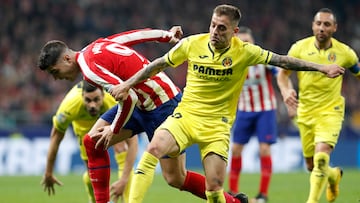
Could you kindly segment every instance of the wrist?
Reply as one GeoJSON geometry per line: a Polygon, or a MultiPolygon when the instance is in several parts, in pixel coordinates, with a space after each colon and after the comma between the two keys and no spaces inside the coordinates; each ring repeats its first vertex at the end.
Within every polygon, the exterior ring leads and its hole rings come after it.
{"type": "Polygon", "coordinates": [[[47,177],[51,177],[52,176],[52,172],[45,172],[44,176],[47,177]]]}
{"type": "Polygon", "coordinates": [[[285,97],[283,96],[287,94],[287,89],[283,88],[282,89],[281,87],[280,92],[283,97],[285,97]]]}
{"type": "Polygon", "coordinates": [[[319,65],[317,68],[318,71],[323,73],[326,74],[327,73],[325,67],[323,65],[319,65]]]}
{"type": "Polygon", "coordinates": [[[128,182],[128,178],[127,177],[129,176],[125,177],[124,178],[124,174],[120,179],[119,177],[119,181],[122,182],[127,183],[128,182]]]}

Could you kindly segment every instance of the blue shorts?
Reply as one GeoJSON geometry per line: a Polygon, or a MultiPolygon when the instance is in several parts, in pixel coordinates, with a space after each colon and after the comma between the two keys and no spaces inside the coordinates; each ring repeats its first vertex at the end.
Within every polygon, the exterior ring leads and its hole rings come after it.
{"type": "Polygon", "coordinates": [[[256,112],[251,112],[237,111],[236,119],[233,128],[232,137],[233,135],[233,142],[239,144],[244,144],[248,143],[251,136],[256,135],[259,142],[264,143],[272,144],[276,142],[277,136],[277,126],[276,113],[275,109],[270,111],[256,112]]]}
{"type": "MultiPolygon", "coordinates": [[[[181,99],[182,94],[180,93],[172,99],[166,102],[152,111],[145,111],[138,109],[140,108],[135,107],[133,112],[131,116],[128,121],[123,128],[125,129],[132,130],[133,135],[145,132],[147,135],[150,142],[152,138],[154,133],[154,132],[158,126],[160,126],[167,117],[172,114],[174,110],[177,106],[181,99]]],[[[111,124],[117,112],[118,105],[116,105],[110,109],[100,117],[111,124]]]]}

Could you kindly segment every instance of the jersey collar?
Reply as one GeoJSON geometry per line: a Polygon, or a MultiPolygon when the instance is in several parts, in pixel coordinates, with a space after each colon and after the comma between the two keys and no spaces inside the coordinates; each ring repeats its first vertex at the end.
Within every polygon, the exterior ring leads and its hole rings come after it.
{"type": "Polygon", "coordinates": [[[212,57],[214,60],[215,54],[219,53],[219,58],[231,48],[231,45],[230,45],[226,48],[219,50],[213,49],[213,48],[210,43],[209,41],[208,44],[208,48],[211,53],[212,53],[212,57]]]}

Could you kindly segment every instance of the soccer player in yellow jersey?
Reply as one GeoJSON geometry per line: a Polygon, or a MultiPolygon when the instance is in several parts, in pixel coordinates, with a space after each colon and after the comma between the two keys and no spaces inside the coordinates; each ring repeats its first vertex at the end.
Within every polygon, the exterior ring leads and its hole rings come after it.
{"type": "MultiPolygon", "coordinates": [[[[80,155],[86,165],[87,159],[86,151],[83,144],[83,136],[89,131],[100,115],[118,103],[115,100],[112,96],[100,89],[95,87],[84,81],[81,81],[72,88],[67,94],[58,108],[56,115],[53,116],[53,128],[52,128],[46,168],[44,176],[42,180],[42,184],[49,195],[55,194],[54,184],[62,185],[62,182],[57,179],[53,174],[53,171],[59,146],[69,125],[72,124],[73,130],[78,139],[80,150],[80,155]]],[[[117,200],[123,194],[124,201],[128,202],[127,199],[129,191],[129,187],[127,183],[132,176],[131,175],[132,167],[136,158],[137,148],[137,138],[135,135],[134,137],[125,142],[125,141],[114,145],[115,157],[119,171],[119,180],[113,183],[111,192],[114,200],[117,200]]],[[[89,202],[95,203],[94,195],[87,170],[83,175],[83,178],[89,198],[89,202]]]]}
{"type": "MultiPolygon", "coordinates": [[[[298,72],[297,75],[299,87],[299,97],[297,100],[297,93],[293,88],[289,87],[287,81],[292,71],[285,70],[281,70],[278,77],[278,82],[284,101],[289,109],[297,109],[297,122],[299,129],[302,144],[303,156],[305,157],[307,168],[311,172],[310,179],[310,190],[307,203],[317,203],[319,200],[326,186],[327,186],[326,198],[329,202],[333,202],[339,194],[339,183],[342,176],[342,170],[338,167],[333,167],[329,166],[330,156],[338,140],[344,117],[344,99],[341,95],[342,77],[338,77],[334,79],[330,79],[316,72],[298,72]]],[[[288,55],[294,57],[322,64],[329,64],[334,63],[350,70],[356,77],[360,79],[360,69],[358,65],[358,58],[353,50],[348,46],[338,41],[332,37],[337,29],[337,22],[334,14],[329,8],[322,8],[315,14],[312,24],[313,36],[297,41],[289,50],[288,55]]]]}
{"type": "MultiPolygon", "coordinates": [[[[230,202],[223,193],[223,185],[226,174],[226,169],[229,147],[230,131],[236,115],[238,97],[247,74],[247,67],[256,64],[267,64],[297,70],[321,71],[331,77],[335,77],[342,74],[344,69],[337,65],[322,65],[308,62],[291,57],[279,55],[263,49],[259,46],[244,42],[234,35],[240,30],[238,26],[241,16],[240,11],[237,7],[229,5],[219,5],[214,9],[209,29],[209,33],[193,35],[183,39],[162,57],[158,58],[123,83],[113,87],[109,94],[120,100],[126,98],[128,91],[135,85],[169,66],[176,67],[186,61],[188,62],[188,68],[186,85],[182,99],[178,106],[162,125],[158,127],[152,139],[137,166],[131,187],[129,199],[131,203],[137,203],[142,202],[146,192],[151,184],[157,163],[165,155],[175,157],[186,148],[193,144],[198,144],[206,178],[206,192],[207,202],[214,202],[219,203],[230,202]]],[[[248,203],[246,195],[240,193],[237,197],[240,203],[248,203]]]]}

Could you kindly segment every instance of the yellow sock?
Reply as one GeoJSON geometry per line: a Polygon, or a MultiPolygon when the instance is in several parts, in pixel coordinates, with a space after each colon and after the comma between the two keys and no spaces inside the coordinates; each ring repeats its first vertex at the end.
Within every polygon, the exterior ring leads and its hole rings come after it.
{"type": "Polygon", "coordinates": [[[207,203],[226,203],[225,197],[223,193],[223,189],[216,191],[205,191],[207,199],[207,203]]]}
{"type": "Polygon", "coordinates": [[[314,167],[311,173],[310,178],[310,191],[307,203],[315,203],[319,202],[319,200],[323,192],[328,180],[329,157],[329,155],[328,154],[323,152],[319,152],[314,155],[314,167]]]}
{"type": "MultiPolygon", "coordinates": [[[[119,172],[123,170],[127,154],[127,151],[123,151],[125,152],[116,153],[115,155],[115,159],[118,166],[118,170],[119,172]]],[[[121,175],[120,173],[119,175],[121,175]]]]}
{"type": "MultiPolygon", "coordinates": [[[[115,159],[118,166],[118,177],[120,178],[122,175],[126,158],[127,154],[127,151],[123,152],[117,153],[115,155],[115,159]]],[[[129,178],[128,177],[128,182],[124,190],[122,197],[124,203],[128,203],[129,201],[129,196],[131,184],[132,179],[133,175],[133,172],[131,172],[129,178]]]]}
{"type": "Polygon", "coordinates": [[[89,201],[90,202],[94,203],[96,202],[95,200],[93,188],[91,183],[89,175],[87,171],[86,170],[83,174],[83,183],[84,181],[86,191],[88,195],[89,201]]]}
{"type": "Polygon", "coordinates": [[[141,203],[143,200],[147,191],[151,184],[152,184],[156,166],[159,161],[156,157],[149,153],[145,151],[142,156],[137,168],[135,171],[131,185],[130,190],[129,202],[134,203],[141,203]]]}
{"type": "Polygon", "coordinates": [[[116,153],[114,158],[115,158],[117,164],[118,170],[118,177],[121,177],[123,172],[124,167],[127,154],[127,151],[123,151],[125,152],[116,153]]]}
{"type": "Polygon", "coordinates": [[[331,167],[329,167],[328,170],[328,182],[330,183],[334,183],[336,179],[338,174],[337,172],[337,168],[331,167]]]}

